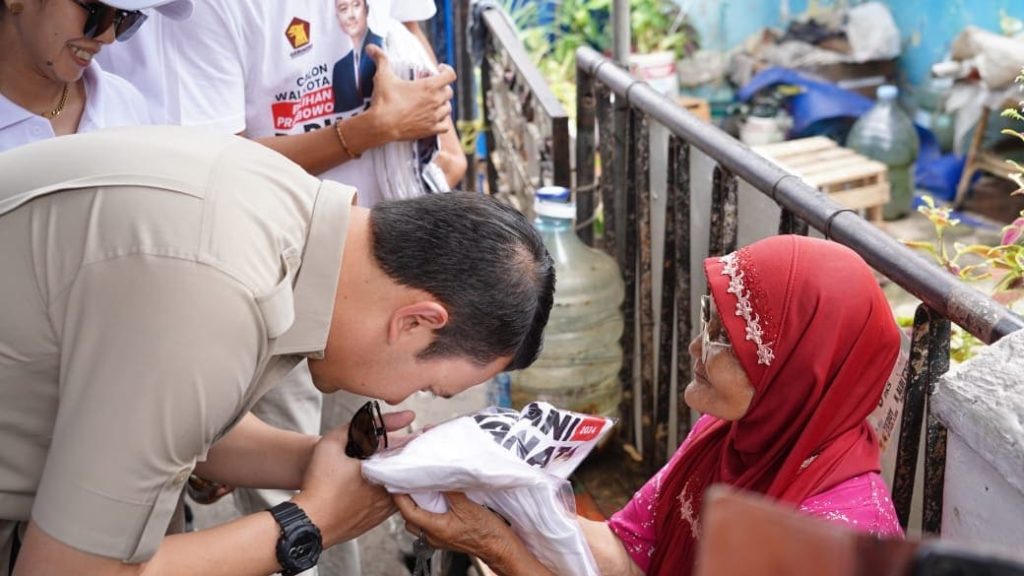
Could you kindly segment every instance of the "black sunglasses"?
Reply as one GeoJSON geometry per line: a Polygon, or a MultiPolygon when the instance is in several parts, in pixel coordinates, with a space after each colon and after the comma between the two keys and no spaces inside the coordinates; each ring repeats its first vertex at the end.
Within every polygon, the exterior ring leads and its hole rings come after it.
{"type": "Polygon", "coordinates": [[[140,11],[130,11],[116,8],[100,2],[89,2],[81,0],[71,0],[77,5],[86,11],[88,15],[82,33],[89,38],[95,38],[103,34],[113,25],[115,32],[115,41],[125,41],[132,37],[147,18],[145,14],[140,11]]]}
{"type": "Polygon", "coordinates": [[[387,449],[388,443],[387,436],[379,403],[374,400],[366,402],[355,414],[348,427],[348,438],[345,450],[347,456],[358,459],[367,459],[378,451],[383,439],[383,447],[387,449]]]}

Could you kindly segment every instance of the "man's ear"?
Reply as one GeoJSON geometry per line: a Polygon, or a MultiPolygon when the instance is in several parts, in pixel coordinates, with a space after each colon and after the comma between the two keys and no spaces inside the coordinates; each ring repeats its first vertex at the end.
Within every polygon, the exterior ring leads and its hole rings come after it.
{"type": "Polygon", "coordinates": [[[424,339],[427,344],[433,340],[435,331],[445,326],[448,322],[449,316],[446,308],[438,302],[430,301],[422,301],[399,308],[392,314],[388,332],[388,344],[394,344],[401,338],[413,337],[417,339],[424,339]]]}

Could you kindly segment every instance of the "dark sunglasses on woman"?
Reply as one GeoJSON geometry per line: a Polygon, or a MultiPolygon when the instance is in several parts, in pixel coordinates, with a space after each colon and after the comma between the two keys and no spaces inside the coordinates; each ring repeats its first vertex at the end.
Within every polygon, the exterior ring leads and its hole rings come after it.
{"type": "Polygon", "coordinates": [[[114,25],[115,41],[125,41],[132,37],[147,18],[145,14],[140,11],[130,11],[113,7],[98,1],[71,0],[77,5],[86,11],[88,15],[83,30],[83,35],[89,38],[96,38],[105,33],[110,27],[114,25]]]}
{"type": "Polygon", "coordinates": [[[348,438],[345,450],[347,456],[358,459],[367,459],[378,451],[382,446],[387,449],[388,443],[387,436],[379,403],[374,400],[366,402],[355,414],[348,427],[348,438]]]}

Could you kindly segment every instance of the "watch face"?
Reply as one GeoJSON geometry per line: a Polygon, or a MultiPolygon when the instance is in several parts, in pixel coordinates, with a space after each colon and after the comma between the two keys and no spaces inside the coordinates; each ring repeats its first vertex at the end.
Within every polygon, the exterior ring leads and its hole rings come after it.
{"type": "Polygon", "coordinates": [[[321,538],[317,529],[312,526],[299,526],[290,536],[288,540],[289,545],[287,555],[296,567],[304,569],[310,567],[315,566],[319,558],[322,548],[321,538]]]}

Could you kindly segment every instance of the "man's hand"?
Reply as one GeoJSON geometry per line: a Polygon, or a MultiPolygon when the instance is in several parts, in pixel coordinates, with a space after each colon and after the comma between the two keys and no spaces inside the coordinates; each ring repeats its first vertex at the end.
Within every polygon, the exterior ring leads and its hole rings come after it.
{"type": "Polygon", "coordinates": [[[367,114],[374,116],[376,126],[392,141],[406,141],[443,133],[450,129],[451,101],[453,94],[450,84],[457,80],[454,70],[446,65],[440,65],[438,74],[418,80],[406,80],[396,77],[385,53],[378,46],[369,45],[366,52],[375,60],[377,69],[374,79],[374,88],[370,108],[367,114]]]}
{"type": "MultiPolygon", "coordinates": [[[[361,461],[345,456],[348,423],[327,433],[318,443],[315,448],[304,478],[302,492],[293,499],[307,514],[321,531],[325,547],[353,538],[375,527],[396,511],[391,497],[382,487],[371,484],[364,479],[361,473],[361,461]]],[[[398,430],[408,425],[415,417],[412,411],[383,414],[385,427],[389,431],[398,430]]]]}

